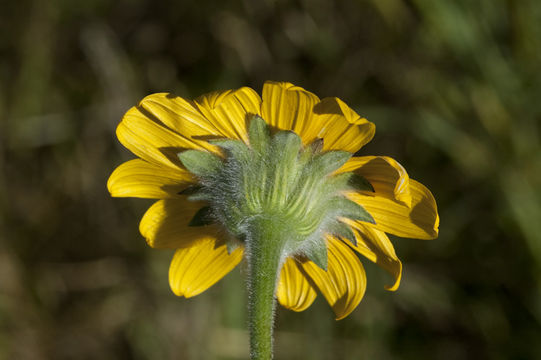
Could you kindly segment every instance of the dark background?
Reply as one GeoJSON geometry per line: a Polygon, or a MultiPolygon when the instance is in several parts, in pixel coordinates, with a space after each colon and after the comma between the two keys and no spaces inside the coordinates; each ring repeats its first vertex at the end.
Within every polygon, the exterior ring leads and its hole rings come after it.
{"type": "Polygon", "coordinates": [[[0,359],[247,359],[247,343],[243,271],[239,268],[212,289],[193,299],[176,298],[168,289],[167,272],[172,252],[149,249],[138,232],[138,220],[152,201],[136,199],[111,199],[105,183],[113,168],[134,156],[119,145],[113,132],[125,111],[149,93],[166,91],[190,98],[212,90],[251,86],[259,92],[265,79],[290,81],[321,96],[338,96],[378,126],[375,139],[361,150],[361,155],[390,155],[406,166],[411,176],[428,186],[436,197],[441,218],[440,237],[434,241],[392,239],[405,266],[402,284],[395,294],[382,289],[390,280],[382,270],[365,260],[369,283],[365,298],[350,316],[337,323],[322,296],[303,314],[278,309],[276,328],[276,358],[284,359],[541,359],[541,3],[536,0],[494,0],[250,1],[39,0],[1,1],[0,21],[0,359]]]}

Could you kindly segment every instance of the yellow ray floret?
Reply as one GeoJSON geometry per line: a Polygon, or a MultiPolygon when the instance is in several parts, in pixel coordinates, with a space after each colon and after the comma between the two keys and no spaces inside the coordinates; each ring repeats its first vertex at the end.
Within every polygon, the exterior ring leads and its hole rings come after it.
{"type": "Polygon", "coordinates": [[[206,290],[228,273],[242,260],[243,252],[243,248],[238,248],[229,255],[226,245],[212,237],[206,237],[194,242],[191,247],[178,249],[175,253],[170,266],[169,275],[169,280],[171,289],[176,295],[188,298],[197,295],[206,290]]]}
{"type": "Polygon", "coordinates": [[[341,241],[333,237],[327,237],[329,262],[327,271],[326,272],[310,261],[303,262],[302,268],[314,282],[332,308],[335,313],[337,321],[350,314],[357,306],[364,295],[366,288],[366,276],[364,268],[355,254],[341,241]]]}
{"type": "Polygon", "coordinates": [[[315,299],[317,295],[315,288],[305,275],[300,269],[296,259],[292,257],[287,258],[282,268],[276,292],[278,300],[282,306],[294,311],[303,311],[311,305],[315,299]]]}

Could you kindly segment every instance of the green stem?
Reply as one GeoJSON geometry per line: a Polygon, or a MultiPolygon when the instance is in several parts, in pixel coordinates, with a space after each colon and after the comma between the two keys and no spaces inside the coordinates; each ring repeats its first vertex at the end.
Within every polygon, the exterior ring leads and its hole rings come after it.
{"type": "Polygon", "coordinates": [[[285,239],[283,232],[278,230],[275,223],[271,220],[258,219],[251,224],[249,235],[246,241],[246,248],[249,271],[248,287],[249,295],[249,323],[251,360],[272,360],[273,328],[275,301],[274,297],[285,239]]]}

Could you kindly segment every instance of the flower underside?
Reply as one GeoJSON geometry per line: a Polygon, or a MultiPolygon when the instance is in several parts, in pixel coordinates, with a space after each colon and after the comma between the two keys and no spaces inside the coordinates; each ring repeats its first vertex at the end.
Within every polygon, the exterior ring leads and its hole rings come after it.
{"type": "Polygon", "coordinates": [[[320,291],[340,320],[357,308],[366,290],[366,273],[357,255],[362,255],[391,274],[395,282],[385,288],[393,292],[399,287],[403,267],[386,233],[408,238],[433,239],[438,235],[439,218],[434,197],[424,185],[410,178],[405,169],[394,159],[384,156],[351,156],[371,140],[376,127],[338,98],[323,98],[290,83],[269,81],[264,84],[261,96],[250,87],[213,92],[191,100],[164,93],[149,95],[125,114],[117,129],[117,136],[122,144],[140,158],[122,163],[110,176],[107,185],[112,196],[157,199],[141,219],[139,230],[151,247],[176,249],[168,272],[171,290],[178,296],[190,297],[200,294],[221,279],[244,259],[246,266],[251,359],[271,359],[274,311],[276,302],[293,311],[303,311],[311,305],[320,291]]]}
{"type": "Polygon", "coordinates": [[[351,153],[344,151],[323,151],[323,140],[319,139],[306,146],[302,145],[301,137],[291,131],[278,131],[272,135],[269,127],[261,117],[252,115],[248,132],[249,146],[240,140],[222,139],[209,141],[222,150],[223,157],[199,150],[188,150],[177,154],[183,165],[199,179],[199,183],[181,192],[193,201],[204,200],[210,205],[199,210],[191,221],[189,226],[200,226],[215,222],[221,224],[231,235],[227,241],[229,252],[248,239],[254,222],[264,221],[272,223],[277,234],[288,234],[282,250],[282,259],[294,255],[305,256],[323,269],[327,270],[327,245],[325,241],[325,234],[335,235],[356,244],[355,235],[346,223],[347,219],[375,223],[371,215],[360,205],[347,199],[343,194],[349,190],[374,192],[373,187],[366,179],[352,172],[332,174],[350,159],[351,153]]]}

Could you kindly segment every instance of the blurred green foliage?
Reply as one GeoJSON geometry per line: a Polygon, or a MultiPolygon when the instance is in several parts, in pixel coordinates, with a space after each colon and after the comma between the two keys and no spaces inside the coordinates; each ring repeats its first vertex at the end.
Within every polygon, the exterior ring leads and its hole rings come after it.
{"type": "Polygon", "coordinates": [[[277,359],[541,359],[541,70],[541,2],[534,0],[491,0],[467,1],[402,0],[328,1],[324,0],[208,1],[89,0],[3,1],[0,28],[0,359],[245,359],[247,355],[243,269],[237,270],[209,291],[193,299],[178,299],[168,290],[167,269],[172,252],[147,249],[136,225],[151,201],[109,198],[105,185],[109,174],[118,164],[133,157],[117,141],[113,132],[125,111],[148,93],[166,91],[190,98],[215,89],[251,86],[260,90],[264,80],[287,80],[323,96],[338,96],[378,126],[376,138],[359,153],[393,156],[407,168],[411,176],[429,186],[437,199],[441,216],[440,239],[429,242],[393,239],[405,266],[402,286],[393,294],[382,289],[390,280],[383,271],[365,261],[370,287],[356,312],[338,323],[321,296],[309,310],[298,314],[279,308],[276,329],[277,359]]]}

